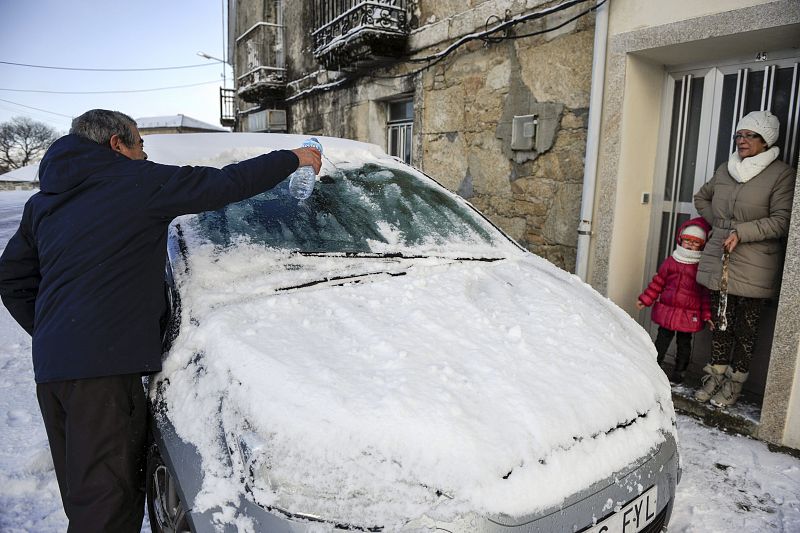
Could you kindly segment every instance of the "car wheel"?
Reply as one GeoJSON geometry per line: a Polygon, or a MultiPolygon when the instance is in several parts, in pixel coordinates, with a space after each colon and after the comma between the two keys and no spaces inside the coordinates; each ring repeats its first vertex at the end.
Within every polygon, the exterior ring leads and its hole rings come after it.
{"type": "Polygon", "coordinates": [[[152,444],[148,450],[147,465],[147,504],[151,530],[155,533],[175,533],[191,531],[186,516],[186,511],[177,491],[177,482],[173,477],[164,463],[156,445],[152,444]]]}

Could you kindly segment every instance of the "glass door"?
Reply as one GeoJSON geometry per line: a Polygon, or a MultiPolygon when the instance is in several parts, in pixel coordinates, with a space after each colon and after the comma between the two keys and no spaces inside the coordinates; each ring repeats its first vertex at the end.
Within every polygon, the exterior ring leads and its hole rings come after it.
{"type": "Polygon", "coordinates": [[[678,226],[696,214],[693,205],[693,194],[705,181],[707,150],[707,143],[700,140],[708,134],[712,108],[710,102],[717,76],[713,71],[706,70],[671,75],[668,85],[670,92],[669,140],[667,144],[666,167],[663,172],[663,185],[654,197],[654,206],[660,206],[656,223],[658,230],[658,243],[656,254],[652,259],[653,268],[648,269],[654,272],[664,259],[672,253],[675,243],[675,231],[678,226]]]}
{"type": "Polygon", "coordinates": [[[755,64],[734,66],[718,69],[721,80],[718,99],[720,109],[718,123],[715,131],[716,143],[713,160],[709,160],[711,172],[720,164],[728,159],[734,148],[732,137],[736,124],[741,117],[754,110],[768,110],[777,116],[780,122],[779,137],[775,145],[780,148],[780,159],[797,169],[798,149],[798,83],[798,59],[794,58],[766,65],[755,64]]]}

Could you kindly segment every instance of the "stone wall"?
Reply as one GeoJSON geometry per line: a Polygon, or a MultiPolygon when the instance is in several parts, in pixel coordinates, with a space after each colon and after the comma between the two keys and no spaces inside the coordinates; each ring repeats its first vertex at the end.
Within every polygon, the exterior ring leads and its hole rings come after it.
{"type": "Polygon", "coordinates": [[[467,198],[513,238],[529,249],[565,269],[574,270],[578,218],[581,199],[591,66],[592,30],[580,30],[548,42],[511,40],[485,47],[480,42],[442,66],[424,74],[421,101],[422,168],[452,190],[467,198]],[[535,114],[541,117],[549,112],[555,121],[554,135],[548,149],[540,153],[514,153],[511,149],[511,123],[514,116],[535,114]]]}
{"type": "MultiPolygon", "coordinates": [[[[413,93],[415,112],[412,163],[474,204],[520,244],[566,270],[574,270],[588,113],[594,21],[593,15],[585,16],[558,29],[538,36],[511,39],[469,42],[432,68],[413,75],[419,64],[400,61],[373,72],[326,72],[313,62],[309,22],[302,2],[285,2],[287,66],[288,71],[287,102],[290,132],[338,136],[376,143],[386,148],[386,101],[413,93]],[[546,125],[540,119],[540,134],[544,132],[548,142],[536,152],[511,151],[511,125],[514,115],[548,116],[546,125]],[[339,82],[335,89],[308,93],[309,88],[339,82]]],[[[550,3],[528,0],[417,0],[411,3],[413,29],[409,41],[409,55],[418,57],[437,52],[460,37],[485,28],[487,24],[548,7],[550,3]]],[[[550,16],[515,27],[506,38],[554,27],[579,11],[571,10],[554,18],[550,16]]]]}

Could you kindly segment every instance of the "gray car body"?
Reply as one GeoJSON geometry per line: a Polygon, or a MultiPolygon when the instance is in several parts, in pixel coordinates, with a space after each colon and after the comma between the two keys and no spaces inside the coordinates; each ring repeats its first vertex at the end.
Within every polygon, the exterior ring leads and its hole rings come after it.
{"type": "MultiPolygon", "coordinates": [[[[665,529],[671,515],[676,487],[680,476],[677,446],[673,436],[662,430],[663,440],[655,449],[641,450],[641,455],[623,469],[571,495],[558,505],[523,517],[491,516],[471,513],[446,523],[423,517],[408,522],[402,531],[449,531],[453,533],[479,532],[492,533],[511,532],[574,533],[584,531],[601,522],[652,487],[657,486],[657,520],[653,523],[662,523],[665,529]]],[[[238,531],[233,523],[216,523],[213,515],[221,509],[211,507],[200,512],[196,507],[195,502],[203,483],[202,458],[195,445],[177,435],[161,393],[155,380],[150,392],[153,416],[153,437],[165,465],[173,479],[177,481],[177,492],[187,512],[186,516],[193,531],[198,533],[238,531]]],[[[326,522],[324,517],[311,519],[260,506],[249,492],[243,474],[229,457],[230,450],[221,450],[219,456],[227,457],[232,476],[241,478],[241,491],[236,507],[237,514],[248,519],[256,531],[304,532],[319,531],[321,526],[329,530],[364,530],[357,527],[326,522]]],[[[178,268],[186,264],[184,256],[187,252],[178,233],[172,230],[169,245],[170,264],[178,268]]],[[[181,309],[175,293],[174,321],[189,320],[189,312],[181,309]]],[[[225,444],[225,428],[219,427],[220,442],[225,444]]],[[[625,431],[625,427],[609,428],[606,432],[625,431]]],[[[380,523],[369,530],[381,530],[380,523]]],[[[646,531],[658,531],[650,527],[646,531]]]]}
{"type": "MultiPolygon", "coordinates": [[[[676,443],[670,435],[665,435],[665,441],[655,450],[651,450],[627,468],[571,496],[560,505],[538,513],[519,518],[503,516],[465,516],[455,522],[444,523],[431,520],[420,520],[407,524],[409,532],[423,529],[447,531],[454,533],[572,533],[583,530],[601,521],[615,511],[608,508],[608,502],[628,502],[642,491],[654,485],[658,488],[657,515],[664,514],[663,524],[667,524],[671,515],[675,492],[679,477],[679,463],[676,443]]],[[[179,482],[179,496],[187,507],[187,517],[194,533],[234,533],[238,530],[231,524],[215,524],[213,518],[214,508],[199,512],[193,510],[193,503],[202,485],[201,458],[195,447],[178,436],[165,413],[156,414],[153,434],[166,466],[179,482]]],[[[305,533],[320,525],[300,518],[293,519],[278,512],[271,512],[244,495],[238,503],[238,513],[251,519],[257,531],[305,533]]],[[[345,531],[349,529],[334,526],[335,530],[345,531]]],[[[156,392],[154,406],[158,406],[158,396],[156,392]]]]}

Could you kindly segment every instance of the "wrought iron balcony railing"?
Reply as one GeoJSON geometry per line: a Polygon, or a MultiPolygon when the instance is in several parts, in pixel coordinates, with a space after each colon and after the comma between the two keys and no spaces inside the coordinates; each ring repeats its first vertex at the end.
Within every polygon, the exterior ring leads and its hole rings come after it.
{"type": "Polygon", "coordinates": [[[235,125],[236,121],[235,89],[220,88],[220,123],[222,126],[231,127],[235,125]]]}
{"type": "Polygon", "coordinates": [[[237,77],[238,94],[244,101],[257,102],[264,98],[281,93],[285,90],[286,75],[283,32],[285,27],[280,23],[258,22],[236,39],[236,64],[242,67],[243,73],[237,77]]]}
{"type": "Polygon", "coordinates": [[[336,69],[352,66],[358,63],[369,63],[389,57],[396,57],[403,53],[405,43],[409,34],[408,0],[313,0],[312,4],[314,56],[327,68],[336,69]]]}

